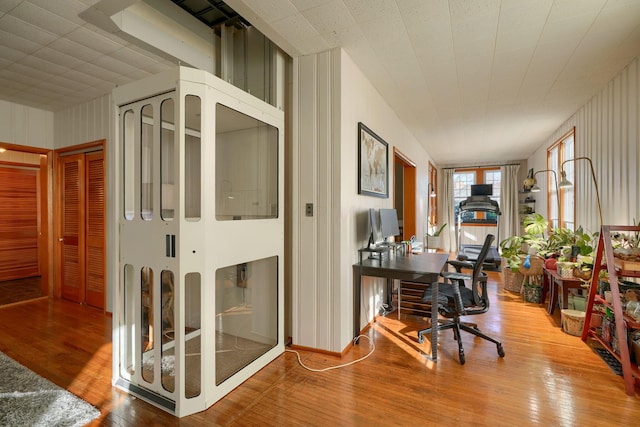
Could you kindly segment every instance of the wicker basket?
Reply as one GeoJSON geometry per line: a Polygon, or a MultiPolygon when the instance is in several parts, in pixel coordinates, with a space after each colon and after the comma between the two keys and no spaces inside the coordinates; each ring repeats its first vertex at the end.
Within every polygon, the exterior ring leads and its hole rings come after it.
{"type": "Polygon", "coordinates": [[[519,271],[522,275],[527,276],[541,276],[543,273],[544,259],[536,256],[530,256],[530,268],[525,268],[523,264],[525,258],[522,258],[522,261],[519,266],[519,271]]]}
{"type": "Polygon", "coordinates": [[[514,271],[507,267],[503,269],[503,277],[504,289],[513,292],[520,293],[524,279],[524,276],[518,271],[514,271]]]}
{"type": "Polygon", "coordinates": [[[562,278],[569,279],[573,278],[574,263],[566,262],[557,262],[556,265],[557,265],[557,269],[558,275],[562,278]]]}

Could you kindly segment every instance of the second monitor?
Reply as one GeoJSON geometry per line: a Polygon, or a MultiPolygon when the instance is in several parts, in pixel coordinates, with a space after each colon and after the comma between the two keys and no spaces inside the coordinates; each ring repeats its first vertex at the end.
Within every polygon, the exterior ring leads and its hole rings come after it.
{"type": "Polygon", "coordinates": [[[386,243],[389,237],[400,235],[397,213],[396,209],[388,208],[380,208],[380,221],[381,233],[383,238],[386,243]]]}

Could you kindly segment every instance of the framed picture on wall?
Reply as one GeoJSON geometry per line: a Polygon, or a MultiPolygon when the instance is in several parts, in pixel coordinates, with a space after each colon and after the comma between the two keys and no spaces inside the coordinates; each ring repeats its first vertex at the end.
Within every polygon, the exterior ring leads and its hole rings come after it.
{"type": "Polygon", "coordinates": [[[389,179],[388,152],[388,144],[381,138],[362,123],[358,122],[358,194],[366,195],[383,198],[388,198],[389,193],[388,186],[389,179]]]}

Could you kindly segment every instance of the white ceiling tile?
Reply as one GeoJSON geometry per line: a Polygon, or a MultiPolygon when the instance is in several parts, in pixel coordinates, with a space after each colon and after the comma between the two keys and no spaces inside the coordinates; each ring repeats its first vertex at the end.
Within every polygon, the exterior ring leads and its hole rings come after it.
{"type": "Polygon", "coordinates": [[[125,45],[122,43],[117,43],[101,35],[91,31],[83,27],[79,27],[65,36],[66,38],[93,50],[106,55],[116,51],[125,45]]]}
{"type": "Polygon", "coordinates": [[[342,29],[356,25],[355,21],[341,0],[335,0],[331,2],[326,3],[314,8],[305,10],[302,15],[316,30],[318,33],[323,34],[331,32],[336,32],[342,29]]]}
{"type": "Polygon", "coordinates": [[[11,15],[37,26],[50,32],[62,36],[72,31],[79,26],[78,25],[28,1],[24,1],[11,11],[11,15]]]}
{"type": "Polygon", "coordinates": [[[8,47],[26,54],[31,54],[42,47],[43,45],[18,36],[9,32],[0,29],[0,45],[8,47]]]}
{"type": "Polygon", "coordinates": [[[5,46],[0,42],[0,57],[10,62],[16,62],[28,54],[27,53],[5,46]]]}
{"type": "Polygon", "coordinates": [[[354,19],[359,23],[367,22],[374,19],[378,20],[382,17],[387,16],[391,17],[400,13],[395,0],[345,0],[344,2],[354,19]]]}
{"type": "Polygon", "coordinates": [[[91,75],[99,79],[104,80],[108,82],[113,82],[116,77],[118,77],[118,74],[91,63],[83,63],[74,69],[85,74],[91,75]]]}
{"type": "MultiPolygon", "coordinates": [[[[43,81],[51,78],[51,74],[45,69],[40,69],[25,65],[21,63],[14,63],[5,70],[11,71],[27,78],[34,79],[35,82],[39,81],[43,81]]],[[[28,56],[24,59],[29,58],[28,56]]]]}
{"type": "Polygon", "coordinates": [[[101,53],[69,39],[65,38],[60,38],[48,45],[48,47],[65,54],[76,58],[81,61],[86,62],[90,61],[99,57],[101,53]]]}
{"type": "Polygon", "coordinates": [[[89,8],[87,5],[77,0],[27,0],[37,6],[78,25],[82,25],[86,22],[77,15],[89,8]]]}
{"type": "Polygon", "coordinates": [[[9,14],[0,18],[0,30],[5,31],[14,35],[33,42],[39,45],[47,45],[59,37],[49,31],[43,30],[36,26],[25,22],[9,14]]]}
{"type": "Polygon", "coordinates": [[[119,75],[125,75],[135,71],[135,67],[132,66],[109,55],[110,56],[104,56],[97,58],[90,62],[93,64],[103,68],[119,75]]]}
{"type": "Polygon", "coordinates": [[[33,56],[26,57],[19,61],[19,64],[39,70],[45,70],[50,75],[58,75],[64,73],[69,70],[69,67],[51,62],[41,58],[35,55],[31,55],[33,56]]]}
{"type": "Polygon", "coordinates": [[[62,87],[68,89],[68,93],[76,92],[78,91],[85,90],[90,86],[77,80],[68,78],[68,72],[65,76],[62,75],[56,76],[50,79],[48,83],[62,87]]]}
{"type": "MultiPolygon", "coordinates": [[[[299,13],[295,6],[288,1],[274,0],[242,0],[241,2],[246,4],[248,6],[259,16],[267,22],[273,22],[299,13]]],[[[232,0],[227,2],[233,9],[234,3],[239,0],[232,0]]]]}
{"type": "Polygon", "coordinates": [[[86,61],[84,61],[73,56],[48,47],[45,47],[34,53],[34,57],[56,64],[60,66],[63,66],[67,69],[72,68],[86,61]]]}
{"type": "Polygon", "coordinates": [[[8,12],[15,8],[15,7],[19,4],[24,0],[3,0],[1,1],[0,2],[0,14],[3,14],[8,12]]]}
{"type": "Polygon", "coordinates": [[[297,49],[304,54],[317,53],[313,51],[307,51],[298,49],[297,44],[298,41],[304,39],[314,36],[321,36],[306,19],[301,15],[293,15],[281,19],[277,21],[279,27],[283,27],[282,36],[290,42],[297,49]]]}

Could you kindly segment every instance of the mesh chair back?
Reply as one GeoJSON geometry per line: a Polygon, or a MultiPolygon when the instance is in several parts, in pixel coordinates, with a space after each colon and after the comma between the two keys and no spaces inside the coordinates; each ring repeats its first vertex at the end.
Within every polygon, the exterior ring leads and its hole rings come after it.
{"type": "Polygon", "coordinates": [[[482,247],[473,270],[472,280],[471,284],[473,292],[474,300],[476,305],[486,305],[488,308],[488,300],[487,295],[485,295],[486,286],[481,279],[484,274],[485,278],[487,273],[483,273],[483,266],[490,249],[495,238],[493,234],[488,234],[482,247]]]}

